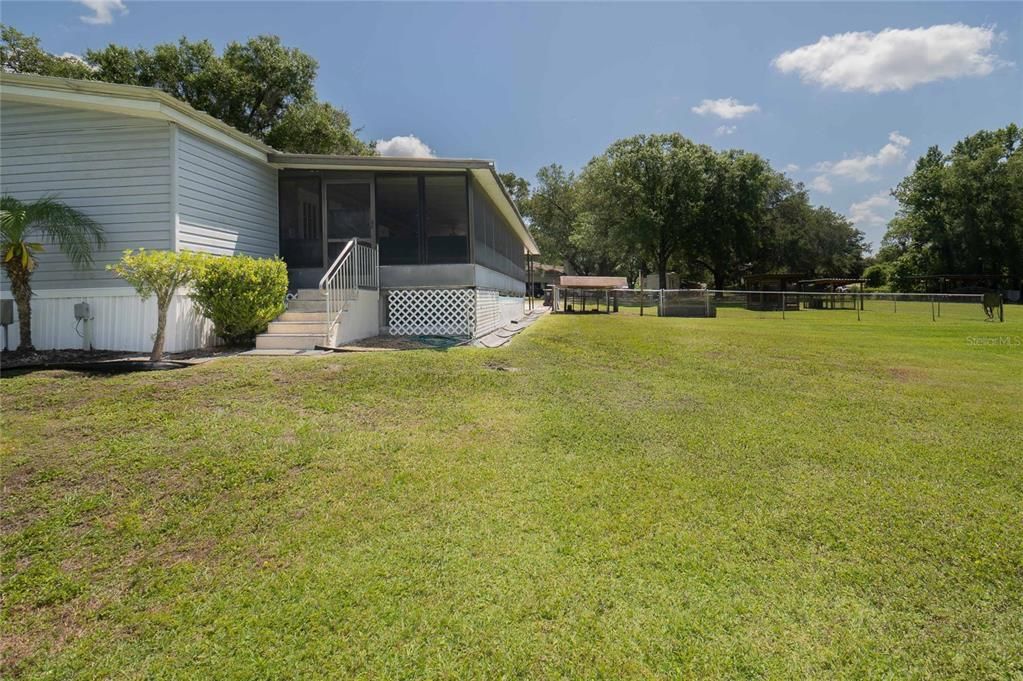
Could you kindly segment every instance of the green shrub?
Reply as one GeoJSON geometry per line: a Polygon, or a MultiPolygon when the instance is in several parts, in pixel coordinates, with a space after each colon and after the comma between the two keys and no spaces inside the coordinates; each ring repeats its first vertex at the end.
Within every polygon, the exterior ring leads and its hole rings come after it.
{"type": "Polygon", "coordinates": [[[213,322],[215,333],[230,344],[250,343],[255,335],[264,331],[269,323],[284,310],[288,281],[286,265],[280,258],[264,259],[242,256],[217,256],[195,253],[191,297],[200,312],[213,322]]]}
{"type": "Polygon", "coordinates": [[[888,267],[884,264],[876,264],[869,267],[864,271],[863,276],[867,281],[867,285],[874,289],[878,289],[887,286],[888,282],[888,267]]]}

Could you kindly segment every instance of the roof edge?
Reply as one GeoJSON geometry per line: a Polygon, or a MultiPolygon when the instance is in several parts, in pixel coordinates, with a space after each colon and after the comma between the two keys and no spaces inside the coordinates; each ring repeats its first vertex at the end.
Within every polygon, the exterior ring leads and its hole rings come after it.
{"type": "MultiPolygon", "coordinates": [[[[209,114],[199,110],[163,91],[150,87],[57,77],[34,74],[0,73],[0,86],[15,86],[23,88],[82,95],[103,96],[135,101],[152,102],[166,107],[176,113],[232,138],[236,141],[266,154],[275,153],[275,149],[209,114]]],[[[173,116],[166,116],[172,120],[173,116]]]]}
{"type": "Polygon", "coordinates": [[[273,151],[268,154],[268,161],[272,164],[299,169],[305,167],[323,169],[334,167],[339,169],[360,168],[372,168],[419,169],[428,168],[461,170],[470,169],[487,169],[493,167],[493,162],[488,160],[470,159],[422,157],[365,156],[345,155],[288,153],[273,151]]]}

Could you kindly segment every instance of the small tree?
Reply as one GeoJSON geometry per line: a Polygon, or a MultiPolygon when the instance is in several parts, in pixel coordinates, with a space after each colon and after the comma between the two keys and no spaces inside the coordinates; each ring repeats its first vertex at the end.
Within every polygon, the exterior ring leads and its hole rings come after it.
{"type": "Polygon", "coordinates": [[[54,243],[76,268],[84,268],[91,264],[93,246],[100,247],[104,243],[101,226],[84,214],[63,204],[52,197],[44,197],[33,202],[24,202],[9,196],[3,196],[0,200],[0,256],[18,309],[20,337],[18,351],[33,351],[31,335],[31,277],[37,266],[36,254],[44,250],[43,244],[28,239],[34,236],[54,243]]]}
{"type": "Polygon", "coordinates": [[[170,304],[176,291],[192,281],[194,265],[194,254],[185,252],[179,253],[167,251],[147,251],[141,248],[137,253],[129,249],[125,251],[119,263],[107,267],[112,271],[132,285],[145,302],[151,295],[156,297],[158,318],[153,347],[149,360],[155,362],[162,358],[165,339],[166,321],[170,304]]]}

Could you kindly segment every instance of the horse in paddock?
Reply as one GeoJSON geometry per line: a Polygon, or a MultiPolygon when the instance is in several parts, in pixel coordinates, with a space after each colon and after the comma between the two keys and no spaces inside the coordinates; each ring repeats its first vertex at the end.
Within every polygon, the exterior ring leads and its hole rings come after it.
{"type": "Polygon", "coordinates": [[[988,321],[994,321],[995,317],[995,310],[1002,307],[1002,299],[1000,294],[996,292],[987,292],[983,294],[982,301],[982,305],[988,321]]]}

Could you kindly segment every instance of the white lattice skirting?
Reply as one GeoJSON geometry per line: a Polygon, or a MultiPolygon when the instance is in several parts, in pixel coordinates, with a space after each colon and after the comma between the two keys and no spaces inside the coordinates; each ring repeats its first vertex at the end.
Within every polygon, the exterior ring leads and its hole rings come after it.
{"type": "Polygon", "coordinates": [[[501,326],[501,318],[500,297],[497,291],[489,290],[476,290],[476,322],[475,333],[477,337],[487,334],[501,326]]]}
{"type": "Polygon", "coordinates": [[[475,329],[476,293],[473,289],[396,289],[390,291],[388,299],[389,333],[396,336],[418,335],[473,336],[475,329]]]}

